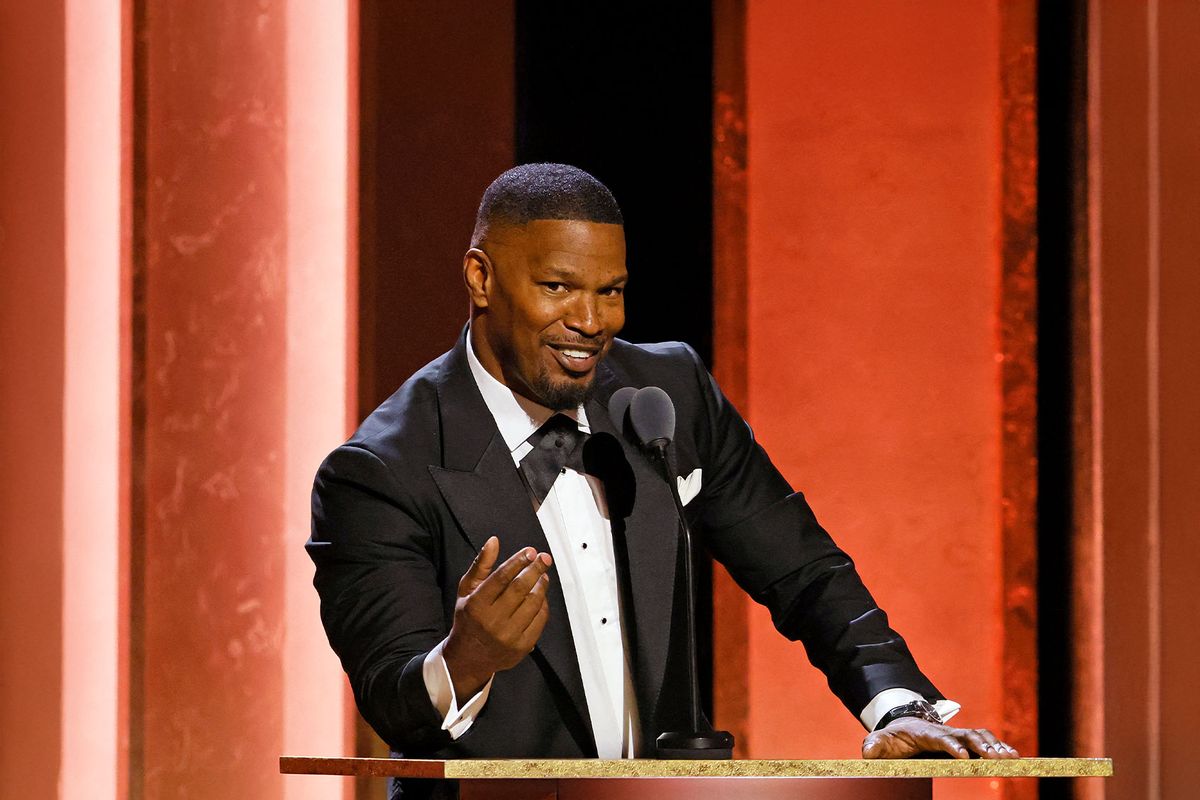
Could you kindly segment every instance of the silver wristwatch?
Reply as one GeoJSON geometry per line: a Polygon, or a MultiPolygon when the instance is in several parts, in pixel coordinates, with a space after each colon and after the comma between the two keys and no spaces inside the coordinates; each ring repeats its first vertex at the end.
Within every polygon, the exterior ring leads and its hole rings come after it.
{"type": "Polygon", "coordinates": [[[943,720],[933,705],[923,699],[910,702],[892,709],[883,716],[873,730],[878,731],[897,719],[905,717],[916,717],[937,724],[943,724],[943,720]]]}

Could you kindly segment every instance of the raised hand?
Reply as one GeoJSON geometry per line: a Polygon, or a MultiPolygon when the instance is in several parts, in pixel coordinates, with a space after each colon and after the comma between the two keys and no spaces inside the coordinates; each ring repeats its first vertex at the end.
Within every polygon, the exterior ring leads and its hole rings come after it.
{"type": "Polygon", "coordinates": [[[485,685],[494,673],[513,667],[532,650],[545,626],[549,611],[546,594],[550,578],[547,572],[552,563],[551,556],[528,547],[521,549],[493,571],[499,552],[499,540],[493,536],[485,544],[460,581],[452,628],[442,652],[458,698],[469,698],[485,685]]]}
{"type": "Polygon", "coordinates": [[[1016,750],[1000,740],[988,730],[959,728],[938,724],[914,717],[901,717],[882,729],[868,734],[863,743],[862,750],[863,757],[868,759],[891,758],[906,758],[921,754],[944,752],[956,758],[970,758],[972,753],[979,757],[995,759],[1008,759],[1020,757],[1016,750]]]}

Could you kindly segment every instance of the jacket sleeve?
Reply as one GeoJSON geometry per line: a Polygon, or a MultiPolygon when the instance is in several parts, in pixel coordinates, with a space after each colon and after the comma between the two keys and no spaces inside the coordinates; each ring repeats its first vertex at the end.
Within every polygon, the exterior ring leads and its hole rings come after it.
{"type": "Polygon", "coordinates": [[[887,688],[907,688],[933,701],[943,697],[918,668],[903,638],[895,631],[862,582],[852,562],[817,521],[805,498],[789,485],[754,438],[751,428],[724,396],[695,353],[691,351],[702,407],[692,430],[704,472],[703,486],[694,513],[709,551],[752,598],[770,610],[775,627],[788,639],[802,641],[810,662],[824,673],[833,692],[856,718],[876,694],[887,688]]]}
{"type": "Polygon", "coordinates": [[[334,451],[318,469],[312,499],[312,535],[305,548],[316,565],[314,584],[320,596],[322,621],[333,650],[337,653],[349,678],[359,710],[370,725],[392,748],[410,755],[440,749],[452,740],[441,727],[442,720],[430,701],[422,670],[425,655],[447,635],[438,575],[435,537],[418,522],[416,511],[387,465],[367,449],[347,444],[334,451]]]}

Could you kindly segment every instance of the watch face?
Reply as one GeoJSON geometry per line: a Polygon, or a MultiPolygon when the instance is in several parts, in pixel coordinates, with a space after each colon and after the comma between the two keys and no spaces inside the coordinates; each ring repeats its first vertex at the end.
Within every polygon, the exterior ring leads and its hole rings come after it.
{"type": "Polygon", "coordinates": [[[913,703],[918,716],[932,722],[941,723],[942,721],[934,706],[926,701],[922,700],[918,700],[913,703]]]}

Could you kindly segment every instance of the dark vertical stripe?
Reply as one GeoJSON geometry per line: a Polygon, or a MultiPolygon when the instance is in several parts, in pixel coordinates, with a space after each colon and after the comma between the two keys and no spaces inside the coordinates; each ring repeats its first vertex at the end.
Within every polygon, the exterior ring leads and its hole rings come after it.
{"type": "Polygon", "coordinates": [[[633,341],[683,340],[693,345],[708,363],[712,352],[712,168],[711,164],[712,72],[712,25],[710,3],[620,3],[572,4],[517,0],[516,161],[520,163],[551,161],[570,163],[592,172],[614,192],[625,216],[631,280],[627,294],[627,324],[623,336],[633,341]]]}
{"type": "Polygon", "coordinates": [[[131,248],[129,358],[129,460],[128,500],[129,515],[128,548],[128,795],[131,800],[144,798],[145,656],[146,450],[146,370],[147,348],[146,286],[147,270],[147,201],[148,83],[147,0],[132,0],[131,90],[130,155],[132,213],[130,221],[131,248]]]}
{"type": "MultiPolygon", "coordinates": [[[[1039,10],[1038,51],[1039,180],[1038,373],[1038,519],[1039,577],[1038,581],[1039,733],[1041,756],[1075,756],[1073,739],[1072,622],[1072,537],[1076,520],[1073,506],[1075,462],[1073,358],[1086,358],[1086,352],[1074,353],[1072,332],[1080,314],[1086,314],[1072,290],[1076,267],[1080,262],[1079,242],[1086,242],[1086,217],[1077,211],[1085,199],[1086,133],[1086,1],[1072,0],[1066,3],[1042,3],[1039,10]]],[[[1072,797],[1072,781],[1042,780],[1040,790],[1041,798],[1072,797]]]]}

